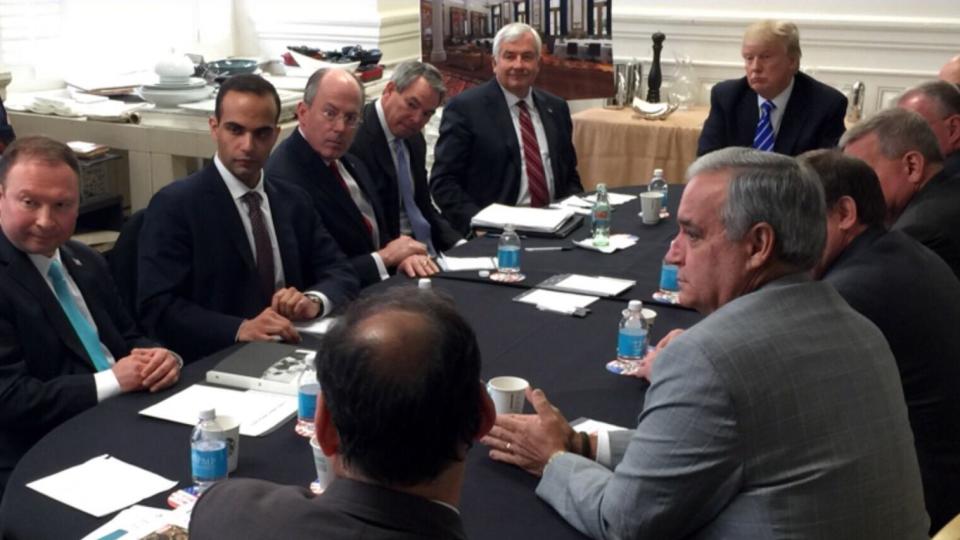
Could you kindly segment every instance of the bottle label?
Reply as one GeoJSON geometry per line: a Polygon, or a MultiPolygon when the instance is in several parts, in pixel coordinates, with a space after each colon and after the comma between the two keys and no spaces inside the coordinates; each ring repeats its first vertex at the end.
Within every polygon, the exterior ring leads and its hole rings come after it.
{"type": "Polygon", "coordinates": [[[497,262],[498,267],[501,271],[507,269],[518,270],[520,266],[520,250],[519,246],[503,246],[498,248],[498,264],[497,262]]]}
{"type": "Polygon", "coordinates": [[[317,383],[301,385],[298,392],[298,418],[302,420],[312,421],[315,417],[316,409],[317,396],[320,390],[320,385],[317,383]]]}
{"type": "Polygon", "coordinates": [[[647,330],[642,328],[620,328],[618,338],[618,357],[625,358],[640,359],[645,355],[646,349],[647,330]]]}
{"type": "Polygon", "coordinates": [[[660,278],[660,289],[664,291],[675,292],[679,290],[678,281],[678,267],[672,264],[664,263],[662,266],[660,278]]]}
{"type": "Polygon", "coordinates": [[[228,455],[226,440],[206,440],[193,443],[191,449],[191,456],[192,474],[199,481],[218,480],[227,477],[228,455]]]}

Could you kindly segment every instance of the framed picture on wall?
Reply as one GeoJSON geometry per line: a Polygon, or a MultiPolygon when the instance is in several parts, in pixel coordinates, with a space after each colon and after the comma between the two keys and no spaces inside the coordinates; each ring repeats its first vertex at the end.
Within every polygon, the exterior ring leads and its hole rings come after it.
{"type": "Polygon", "coordinates": [[[532,0],[530,4],[530,25],[541,32],[544,30],[543,17],[543,7],[542,0],[532,0]]]}

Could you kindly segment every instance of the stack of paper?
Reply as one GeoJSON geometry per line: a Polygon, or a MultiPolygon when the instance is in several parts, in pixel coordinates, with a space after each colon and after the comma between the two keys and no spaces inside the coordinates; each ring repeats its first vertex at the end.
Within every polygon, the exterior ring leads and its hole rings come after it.
{"type": "Polygon", "coordinates": [[[472,218],[471,226],[478,227],[502,228],[508,224],[512,224],[519,230],[532,231],[544,233],[552,233],[558,231],[575,213],[568,209],[554,209],[519,207],[508,206],[494,203],[482,210],[472,218]]]}
{"type": "Polygon", "coordinates": [[[196,384],[152,406],[140,411],[142,415],[189,425],[196,425],[199,410],[206,408],[215,408],[218,415],[228,415],[240,420],[240,434],[248,436],[260,436],[268,433],[297,413],[297,397],[251,390],[241,391],[196,384]]]}
{"type": "Polygon", "coordinates": [[[592,237],[588,237],[581,240],[574,241],[574,244],[582,248],[601,252],[607,254],[613,253],[619,250],[629,248],[636,244],[638,240],[638,236],[627,234],[614,234],[609,237],[608,245],[601,247],[594,245],[592,237]]]}

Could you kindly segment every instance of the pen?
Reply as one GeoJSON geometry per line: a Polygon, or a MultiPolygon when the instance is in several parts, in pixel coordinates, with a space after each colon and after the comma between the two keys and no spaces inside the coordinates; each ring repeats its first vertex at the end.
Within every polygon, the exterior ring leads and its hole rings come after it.
{"type": "Polygon", "coordinates": [[[545,246],[543,247],[529,247],[525,248],[525,251],[530,252],[538,252],[561,251],[568,251],[572,249],[570,247],[562,246],[545,246]]]}

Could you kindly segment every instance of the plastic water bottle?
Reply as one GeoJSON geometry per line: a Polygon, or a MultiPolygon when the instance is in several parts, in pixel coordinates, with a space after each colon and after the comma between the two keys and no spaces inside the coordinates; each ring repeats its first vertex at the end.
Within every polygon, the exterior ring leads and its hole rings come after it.
{"type": "Polygon", "coordinates": [[[430,278],[420,278],[418,282],[418,289],[423,290],[428,290],[432,289],[432,283],[430,278]]]}
{"type": "Polygon", "coordinates": [[[678,280],[678,266],[670,263],[665,258],[662,263],[659,288],[659,295],[663,298],[657,298],[659,299],[676,303],[678,298],[679,289],[678,280]]]}
{"type": "Polygon", "coordinates": [[[619,323],[618,346],[617,351],[618,359],[631,360],[640,360],[645,356],[647,349],[647,340],[649,325],[642,312],[642,302],[638,300],[631,300],[628,305],[628,309],[623,311],[623,317],[619,323]]]}
{"type": "Polygon", "coordinates": [[[192,479],[201,491],[206,490],[216,482],[227,478],[228,470],[228,448],[225,434],[215,420],[216,415],[215,409],[202,409],[199,414],[199,421],[193,430],[191,436],[191,461],[192,479]]]}
{"type": "Polygon", "coordinates": [[[608,197],[606,185],[603,183],[598,183],[596,187],[596,199],[592,208],[592,242],[594,246],[603,247],[609,245],[611,208],[608,197]]]}
{"type": "Polygon", "coordinates": [[[520,263],[521,241],[515,230],[514,224],[506,224],[500,237],[498,245],[497,256],[497,265],[499,273],[508,274],[519,274],[520,270],[520,263]]]}
{"type": "Polygon", "coordinates": [[[668,184],[664,177],[663,170],[658,168],[653,170],[653,176],[648,185],[648,191],[652,192],[657,191],[661,192],[662,196],[661,203],[661,212],[665,212],[667,208],[668,194],[668,184]]]}
{"type": "Polygon", "coordinates": [[[320,387],[317,377],[315,366],[309,361],[307,366],[301,373],[298,380],[298,417],[295,429],[296,433],[304,437],[312,437],[315,431],[315,418],[317,397],[320,391],[320,387]]]}

